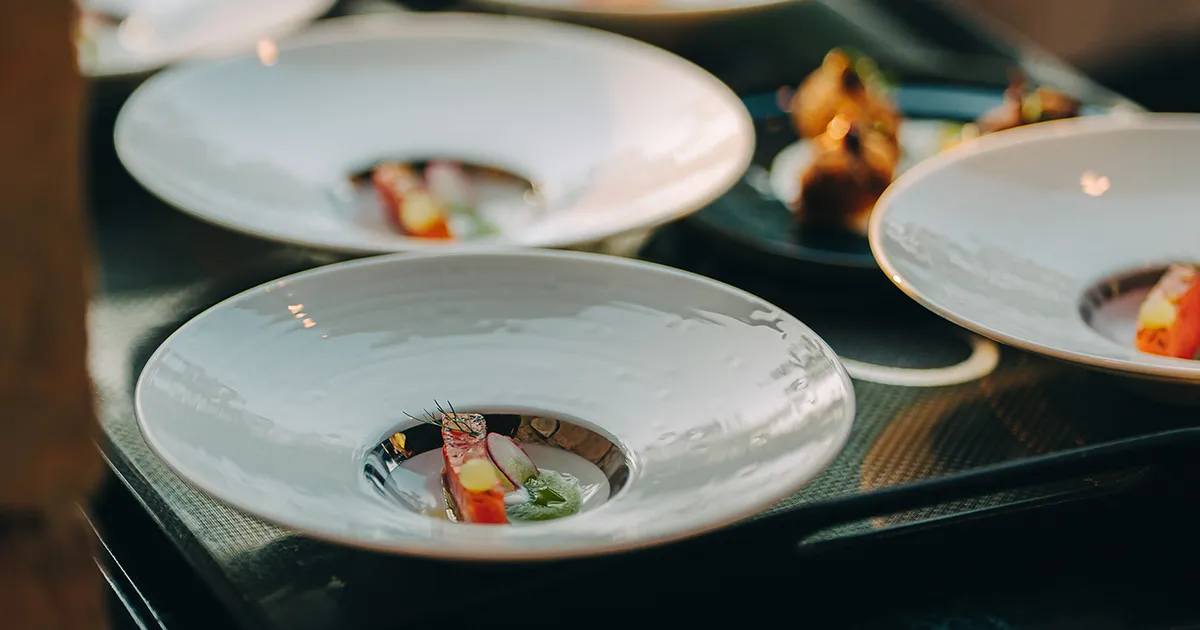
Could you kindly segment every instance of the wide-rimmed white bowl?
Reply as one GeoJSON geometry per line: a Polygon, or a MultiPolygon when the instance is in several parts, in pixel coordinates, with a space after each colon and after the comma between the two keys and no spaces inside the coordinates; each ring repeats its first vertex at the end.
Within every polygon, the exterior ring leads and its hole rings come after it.
{"type": "Polygon", "coordinates": [[[118,117],[115,134],[117,153],[132,175],[162,199],[202,219],[260,237],[343,252],[372,253],[496,244],[549,247],[580,245],[670,221],[697,210],[732,186],[748,165],[754,145],[752,122],[743,104],[727,87],[697,66],[657,48],[602,31],[533,19],[469,14],[364,15],[327,21],[280,43],[270,66],[253,56],[178,67],[153,77],[132,96],[118,117]],[[545,216],[514,229],[471,242],[406,238],[388,229],[374,208],[365,215],[347,200],[350,175],[382,159],[450,158],[504,168],[535,183],[546,202],[545,216]]]}
{"type": "Polygon", "coordinates": [[[845,443],[855,412],[850,378],[827,345],[808,327],[761,299],[709,279],[664,267],[607,256],[545,249],[488,253],[381,256],[318,268],[245,292],[205,312],[173,334],[150,359],[136,386],[136,412],[147,443],[183,478],[215,497],[260,518],[321,538],[382,551],[461,559],[540,559],[608,553],[679,539],[751,516],[795,492],[831,462],[845,443]],[[568,518],[524,526],[466,525],[435,519],[385,499],[363,476],[366,452],[436,401],[448,401],[459,410],[531,412],[566,419],[606,436],[623,451],[629,473],[619,491],[600,505],[568,518]]]}
{"type": "Polygon", "coordinates": [[[901,176],[878,202],[870,227],[870,244],[880,265],[898,287],[925,306],[960,325],[1007,344],[1097,369],[1156,380],[1200,382],[1200,362],[1160,357],[1139,352],[1133,345],[1137,303],[1155,280],[1154,270],[1172,262],[1200,262],[1200,213],[1196,209],[1199,187],[1194,165],[1200,162],[1200,117],[1189,115],[1148,115],[1124,114],[1038,124],[986,136],[924,161],[901,176]]]}
{"type": "Polygon", "coordinates": [[[146,73],[187,58],[220,56],[254,50],[258,43],[289,33],[327,12],[336,0],[82,0],[81,5],[86,9],[125,17],[121,23],[96,27],[85,22],[79,48],[80,69],[85,75],[97,78],[111,78],[146,73]]]}

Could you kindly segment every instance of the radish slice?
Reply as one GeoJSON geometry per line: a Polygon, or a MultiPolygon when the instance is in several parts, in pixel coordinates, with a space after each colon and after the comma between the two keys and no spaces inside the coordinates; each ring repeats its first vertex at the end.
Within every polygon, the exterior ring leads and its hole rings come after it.
{"type": "Polygon", "coordinates": [[[525,451],[513,440],[506,436],[491,432],[487,437],[487,447],[488,453],[495,465],[508,479],[512,484],[519,487],[524,485],[528,480],[539,475],[539,470],[525,451]]]}
{"type": "Polygon", "coordinates": [[[424,173],[427,186],[435,196],[453,206],[473,206],[473,198],[470,180],[465,170],[453,162],[445,161],[431,161],[426,167],[424,173]]]}

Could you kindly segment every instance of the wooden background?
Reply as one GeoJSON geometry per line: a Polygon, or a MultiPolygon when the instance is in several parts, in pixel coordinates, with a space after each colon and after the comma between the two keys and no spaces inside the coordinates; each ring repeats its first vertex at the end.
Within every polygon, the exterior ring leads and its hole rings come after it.
{"type": "Polygon", "coordinates": [[[105,626],[100,578],[91,556],[92,539],[77,507],[98,481],[102,467],[94,441],[97,430],[87,369],[85,320],[90,254],[81,204],[80,176],[83,82],[77,73],[72,33],[75,7],[71,0],[0,0],[0,287],[4,301],[0,313],[0,545],[0,628],[19,630],[92,630],[105,626]]]}

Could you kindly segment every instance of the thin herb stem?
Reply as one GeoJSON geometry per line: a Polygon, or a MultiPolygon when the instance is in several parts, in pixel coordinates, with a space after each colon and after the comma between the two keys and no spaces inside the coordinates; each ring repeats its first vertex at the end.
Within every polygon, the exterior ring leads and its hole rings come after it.
{"type": "Polygon", "coordinates": [[[420,417],[404,412],[405,416],[415,421],[433,425],[443,428],[448,428],[454,431],[466,433],[472,432],[471,426],[467,421],[480,414],[460,414],[456,412],[452,404],[447,401],[446,405],[450,408],[450,412],[446,412],[442,405],[435,400],[436,415],[426,409],[422,409],[424,415],[420,417]]]}

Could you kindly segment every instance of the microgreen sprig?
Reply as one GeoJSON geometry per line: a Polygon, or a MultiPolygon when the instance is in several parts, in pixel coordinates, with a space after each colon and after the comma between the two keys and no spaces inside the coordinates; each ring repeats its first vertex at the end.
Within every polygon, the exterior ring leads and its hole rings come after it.
{"type": "Polygon", "coordinates": [[[413,420],[460,432],[469,433],[473,432],[473,428],[467,421],[483,417],[478,414],[458,414],[449,400],[446,404],[449,408],[449,413],[435,400],[436,415],[423,408],[424,415],[420,417],[404,412],[404,415],[413,420]]]}

